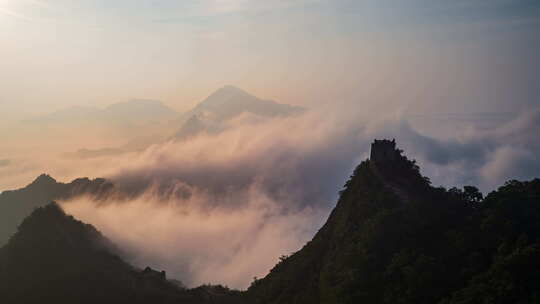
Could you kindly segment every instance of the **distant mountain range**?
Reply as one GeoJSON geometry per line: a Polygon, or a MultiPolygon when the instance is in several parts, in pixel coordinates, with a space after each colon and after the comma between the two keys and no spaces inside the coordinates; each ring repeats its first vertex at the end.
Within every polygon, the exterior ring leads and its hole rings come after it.
{"type": "Polygon", "coordinates": [[[112,147],[107,147],[99,149],[90,149],[86,148],[65,154],[69,157],[86,158],[114,155],[144,150],[150,145],[173,139],[179,141],[188,139],[199,134],[217,134],[228,128],[227,122],[245,113],[263,118],[285,117],[302,113],[306,110],[301,107],[278,103],[274,101],[261,99],[233,86],[226,86],[217,90],[190,110],[182,114],[178,114],[158,102],[146,101],[133,101],[111,105],[104,110],[99,111],[95,109],[78,107],[54,113],[41,119],[41,121],[61,121],[67,119],[87,119],[91,117],[95,119],[108,120],[114,117],[120,121],[129,121],[131,116],[137,120],[153,118],[164,118],[169,131],[161,136],[136,137],[125,144],[112,147]]]}
{"type": "MultiPolygon", "coordinates": [[[[0,295],[5,303],[42,303],[48,300],[59,303],[197,303],[301,304],[344,303],[467,304],[480,303],[537,303],[540,298],[540,178],[528,182],[510,181],[485,197],[474,187],[445,189],[431,186],[429,179],[421,175],[419,167],[398,150],[394,141],[383,140],[372,143],[371,158],[360,163],[340,193],[339,201],[322,228],[301,250],[289,256],[283,256],[266,277],[254,280],[249,289],[243,292],[231,291],[222,287],[203,287],[187,290],[167,280],[164,274],[151,269],[137,270],[122,261],[114,246],[93,228],[67,216],[54,204],[39,208],[19,226],[18,231],[0,251],[0,295]]],[[[56,185],[50,177],[42,176],[35,187],[40,184],[56,185]]],[[[18,204],[13,195],[13,201],[5,199],[0,204],[18,204]]],[[[24,188],[19,195],[31,190],[24,188]]]]}

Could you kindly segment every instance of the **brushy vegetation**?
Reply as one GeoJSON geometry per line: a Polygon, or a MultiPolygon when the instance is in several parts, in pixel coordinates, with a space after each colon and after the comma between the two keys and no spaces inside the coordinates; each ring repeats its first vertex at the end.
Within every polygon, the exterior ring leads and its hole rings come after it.
{"type": "Polygon", "coordinates": [[[429,179],[421,176],[415,162],[403,159],[394,164],[374,164],[367,161],[359,165],[341,193],[340,200],[324,226],[304,248],[286,259],[280,261],[266,278],[258,280],[248,289],[248,297],[252,303],[442,303],[446,304],[485,303],[538,303],[540,297],[540,178],[529,182],[510,181],[484,198],[477,188],[468,186],[462,190],[430,187],[429,179]]]}
{"type": "Polygon", "coordinates": [[[31,303],[112,303],[116,304],[129,303],[184,303],[189,304],[222,303],[227,304],[238,303],[239,292],[220,286],[204,286],[194,289],[185,289],[173,281],[166,280],[165,274],[148,268],[144,270],[136,269],[121,259],[115,246],[91,225],[85,224],[64,213],[55,202],[37,209],[23,221],[18,230],[6,246],[0,249],[0,303],[10,304],[31,303]]]}

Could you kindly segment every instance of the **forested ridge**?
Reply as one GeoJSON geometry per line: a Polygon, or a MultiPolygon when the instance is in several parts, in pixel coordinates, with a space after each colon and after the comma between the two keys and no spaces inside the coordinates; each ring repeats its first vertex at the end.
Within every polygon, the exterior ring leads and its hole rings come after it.
{"type": "Polygon", "coordinates": [[[344,187],[336,207],[325,224],[313,239],[299,251],[282,259],[265,278],[254,281],[247,293],[252,303],[512,303],[535,303],[540,300],[540,179],[524,182],[512,180],[485,197],[473,186],[448,189],[431,186],[428,178],[422,176],[416,163],[406,158],[396,148],[396,159],[366,160],[360,164],[344,187]]]}

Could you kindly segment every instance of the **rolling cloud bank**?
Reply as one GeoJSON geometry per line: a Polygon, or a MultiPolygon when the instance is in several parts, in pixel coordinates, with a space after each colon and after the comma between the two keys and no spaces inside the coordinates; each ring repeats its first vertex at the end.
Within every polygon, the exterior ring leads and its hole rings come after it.
{"type": "Polygon", "coordinates": [[[140,155],[134,156],[108,177],[121,188],[129,191],[145,189],[142,195],[128,202],[120,200],[96,209],[96,203],[83,199],[63,203],[66,210],[79,218],[94,224],[132,253],[135,263],[166,269],[190,286],[211,282],[242,288],[247,286],[253,276],[262,277],[277,261],[277,257],[299,249],[323,223],[349,173],[356,164],[367,156],[369,144],[374,137],[395,137],[408,154],[416,156],[426,175],[430,176],[436,185],[479,184],[483,190],[489,190],[510,178],[529,178],[540,172],[536,156],[540,150],[533,137],[540,125],[540,111],[526,113],[498,128],[490,130],[471,130],[457,138],[441,139],[425,135],[415,130],[408,121],[400,119],[362,123],[344,120],[337,116],[310,113],[300,117],[264,120],[246,115],[237,119],[233,127],[218,135],[201,135],[187,142],[170,142],[153,146],[140,155]]]}
{"type": "Polygon", "coordinates": [[[91,197],[81,197],[61,203],[67,212],[94,225],[123,248],[134,264],[168,270],[169,276],[178,278],[190,287],[205,283],[221,283],[237,288],[246,288],[254,276],[261,277],[278,261],[278,257],[297,250],[310,239],[325,220],[337,198],[338,193],[356,164],[368,156],[370,142],[375,138],[395,138],[407,155],[417,159],[425,175],[431,178],[434,185],[452,186],[477,185],[484,191],[488,191],[510,179],[527,179],[538,175],[540,168],[538,160],[540,145],[535,139],[540,129],[540,111],[536,110],[511,117],[503,124],[489,116],[452,118],[453,123],[442,130],[441,118],[432,118],[431,125],[419,125],[414,118],[402,117],[375,120],[363,115],[345,114],[341,111],[312,111],[289,117],[265,117],[244,113],[228,121],[220,133],[201,133],[186,140],[172,140],[155,144],[143,151],[84,159],[50,158],[45,154],[24,162],[3,160],[1,170],[7,175],[28,174],[54,167],[53,176],[69,178],[82,172],[88,175],[106,177],[116,185],[117,192],[106,199],[97,201],[91,197]],[[38,167],[38,162],[49,167],[38,167]],[[452,135],[438,136],[445,132],[452,135]]]}

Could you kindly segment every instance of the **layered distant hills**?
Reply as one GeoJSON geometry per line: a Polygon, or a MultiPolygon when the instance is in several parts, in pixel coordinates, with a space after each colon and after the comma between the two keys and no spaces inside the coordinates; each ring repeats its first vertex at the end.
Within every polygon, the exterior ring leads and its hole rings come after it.
{"type": "MultiPolygon", "coordinates": [[[[285,117],[302,113],[306,110],[300,107],[282,104],[269,100],[260,99],[234,86],[226,86],[217,90],[189,111],[179,114],[158,101],[146,100],[133,100],[111,105],[103,109],[83,107],[74,107],[52,113],[28,121],[37,125],[44,124],[83,124],[87,122],[99,123],[112,121],[116,124],[124,123],[128,126],[133,125],[132,133],[139,134],[138,129],[142,123],[154,120],[161,120],[166,127],[163,136],[135,136],[122,145],[95,149],[83,148],[73,152],[64,153],[65,157],[76,158],[90,158],[117,155],[125,153],[144,151],[150,145],[169,140],[183,141],[199,134],[216,134],[228,128],[227,122],[243,114],[247,114],[262,118],[270,118],[285,117]]],[[[94,189],[104,185],[113,186],[101,179],[91,181],[87,179],[76,180],[69,184],[58,183],[49,176],[43,175],[25,188],[14,191],[7,191],[0,194],[0,219],[6,218],[0,222],[0,246],[4,243],[9,235],[15,231],[16,225],[36,207],[42,206],[50,201],[64,199],[84,194],[98,195],[102,189],[94,189]]],[[[9,164],[9,160],[0,160],[0,166],[9,164]]]]}
{"type": "Polygon", "coordinates": [[[82,124],[90,122],[113,122],[117,124],[137,123],[155,121],[171,121],[180,126],[191,118],[196,117],[214,122],[223,122],[236,117],[244,112],[263,117],[273,117],[286,116],[303,112],[305,108],[278,103],[274,101],[262,99],[252,95],[241,89],[233,86],[228,85],[218,89],[190,110],[180,114],[159,101],[142,99],[134,99],[124,102],[112,104],[104,108],[77,106],[59,110],[52,113],[24,120],[25,123],[42,124],[54,124],[71,123],[82,124]]]}
{"type": "Polygon", "coordinates": [[[285,117],[302,113],[306,110],[301,107],[278,103],[271,100],[265,100],[254,96],[236,87],[228,85],[217,90],[190,110],[180,114],[162,104],[161,102],[148,100],[133,100],[126,102],[114,104],[102,110],[97,108],[75,107],[63,110],[31,120],[29,121],[36,124],[66,122],[74,123],[95,122],[113,122],[131,129],[131,133],[136,134],[141,127],[146,128],[144,123],[155,122],[160,122],[161,126],[157,132],[162,134],[152,134],[145,136],[134,136],[124,144],[116,146],[97,149],[84,148],[65,154],[70,157],[88,158],[120,154],[141,151],[153,144],[169,140],[183,141],[199,134],[217,134],[225,130],[229,127],[227,123],[245,113],[259,118],[270,118],[285,117]]]}
{"type": "Polygon", "coordinates": [[[254,280],[250,288],[242,292],[234,292],[222,287],[204,287],[187,290],[170,281],[161,273],[151,269],[137,270],[122,261],[114,246],[93,228],[67,216],[54,204],[38,209],[20,225],[19,230],[0,251],[0,296],[4,303],[21,303],[17,298],[37,303],[41,299],[50,299],[60,303],[231,303],[269,304],[366,303],[461,303],[537,303],[540,299],[540,178],[527,182],[511,181],[485,197],[474,187],[445,189],[431,186],[429,179],[422,176],[416,163],[404,156],[393,141],[383,140],[373,142],[371,158],[360,163],[340,193],[339,201],[322,228],[301,250],[289,256],[283,256],[266,277],[254,280]]]}

